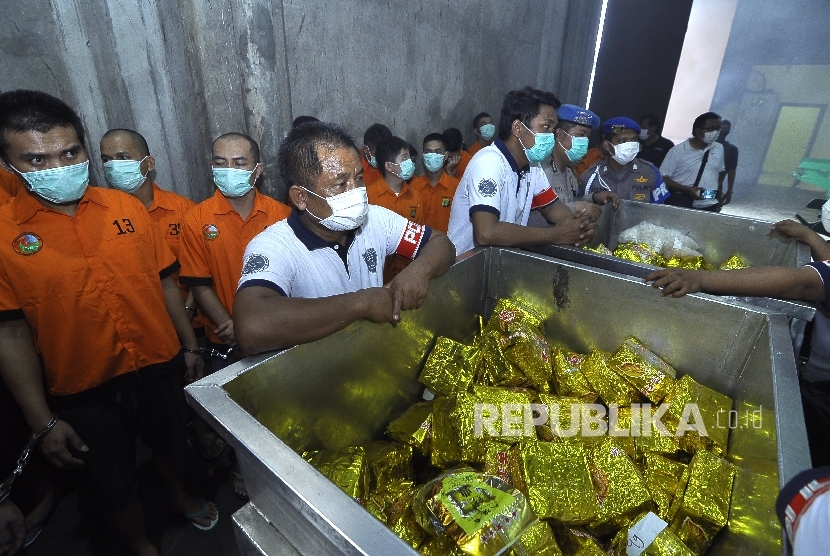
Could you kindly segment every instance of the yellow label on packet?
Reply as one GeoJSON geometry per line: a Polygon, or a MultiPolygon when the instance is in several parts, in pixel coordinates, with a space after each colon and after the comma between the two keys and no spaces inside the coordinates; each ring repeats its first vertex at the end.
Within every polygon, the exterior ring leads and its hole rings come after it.
{"type": "Polygon", "coordinates": [[[440,494],[441,503],[467,535],[474,535],[479,529],[492,522],[494,518],[507,511],[516,500],[513,496],[481,481],[475,472],[464,472],[449,476],[444,479],[440,494]]]}

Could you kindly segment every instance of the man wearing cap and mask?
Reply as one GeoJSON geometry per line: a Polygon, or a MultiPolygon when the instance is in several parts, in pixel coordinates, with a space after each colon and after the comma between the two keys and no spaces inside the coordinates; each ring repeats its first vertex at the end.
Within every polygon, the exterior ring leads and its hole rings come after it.
{"type": "Polygon", "coordinates": [[[562,105],[553,94],[527,87],[507,93],[502,107],[498,136],[492,145],[478,152],[464,173],[452,202],[448,234],[456,249],[457,256],[461,256],[481,245],[514,246],[556,244],[582,245],[591,241],[597,223],[583,211],[574,212],[558,200],[539,164],[552,153],[556,142],[554,130],[558,122],[556,110],[562,105]],[[540,228],[527,225],[532,210],[538,210],[551,226],[540,228]]]}
{"type": "Polygon", "coordinates": [[[426,298],[430,280],[444,273],[454,261],[453,246],[444,234],[409,220],[383,207],[369,204],[362,177],[363,171],[353,139],[339,126],[326,123],[314,123],[292,130],[279,149],[280,172],[294,207],[290,217],[268,228],[253,239],[245,251],[243,268],[234,303],[234,325],[240,346],[248,353],[257,353],[314,341],[325,337],[360,319],[395,325],[400,321],[400,311],[419,308],[426,298]],[[394,253],[413,259],[392,281],[384,285],[382,274],[386,258],[394,253]]]}
{"type": "Polygon", "coordinates": [[[670,196],[658,170],[650,163],[637,157],[640,147],[638,137],[641,127],[631,119],[626,117],[614,117],[603,124],[603,137],[604,149],[610,153],[608,157],[590,168],[580,176],[580,181],[583,185],[579,197],[595,198],[600,191],[614,191],[621,199],[662,204],[670,196]]]}
{"type": "Polygon", "coordinates": [[[711,111],[697,117],[694,122],[692,137],[670,149],[661,166],[661,172],[668,188],[672,194],[666,204],[719,212],[721,205],[720,200],[723,181],[726,174],[723,145],[717,142],[721,129],[721,117],[711,111]]]}

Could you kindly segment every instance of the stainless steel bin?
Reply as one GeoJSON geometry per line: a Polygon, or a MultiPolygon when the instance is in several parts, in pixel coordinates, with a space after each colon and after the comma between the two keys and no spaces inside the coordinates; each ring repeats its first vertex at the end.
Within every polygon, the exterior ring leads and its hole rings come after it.
{"type": "MultiPolygon", "coordinates": [[[[685,208],[623,200],[615,212],[610,205],[603,208],[594,239],[589,246],[596,247],[601,243],[613,251],[617,247],[620,233],[645,221],[670,229],[687,232],[701,247],[701,251],[709,262],[717,266],[736,253],[744,257],[750,266],[773,266],[800,267],[811,260],[809,247],[796,241],[784,238],[777,234],[769,234],[771,223],[762,221],[685,208]]],[[[639,278],[643,278],[658,267],[625,260],[570,246],[549,245],[529,248],[535,252],[639,278]]],[[[808,303],[770,298],[724,296],[724,299],[745,303],[783,313],[790,317],[806,321],[812,320],[816,309],[808,303]]]]}
{"type": "Polygon", "coordinates": [[[361,321],[321,341],[280,352],[249,358],[186,387],[190,404],[237,450],[252,503],[300,554],[362,554],[375,555],[418,554],[297,454],[297,450],[341,447],[380,437],[387,423],[421,396],[418,374],[436,336],[443,335],[468,343],[476,332],[476,315],[489,316],[498,297],[521,296],[549,315],[543,326],[549,341],[584,353],[593,348],[612,350],[633,333],[683,373],[734,398],[738,407],[763,408],[764,430],[736,427],[730,438],[730,450],[740,467],[747,499],[734,531],[728,529],[718,538],[712,554],[753,554],[780,553],[780,531],[774,523],[773,505],[777,488],[756,489],[758,476],[779,485],[810,464],[797,380],[785,316],[697,295],[676,299],[662,299],[657,291],[629,277],[525,252],[490,247],[457,264],[431,285],[429,299],[421,309],[406,313],[398,328],[361,321]],[[766,524],[770,533],[760,540],[745,536],[758,523],[766,524]]]}

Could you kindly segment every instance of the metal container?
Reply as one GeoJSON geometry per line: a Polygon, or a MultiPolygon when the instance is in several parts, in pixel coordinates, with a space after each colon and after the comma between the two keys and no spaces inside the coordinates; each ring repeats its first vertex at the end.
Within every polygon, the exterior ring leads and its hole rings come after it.
{"type": "MultiPolygon", "coordinates": [[[[670,229],[685,232],[701,246],[700,250],[709,262],[717,266],[736,253],[741,255],[750,266],[782,266],[794,268],[802,266],[811,260],[809,246],[770,232],[771,223],[747,218],[724,215],[712,212],[623,200],[616,211],[609,205],[604,207],[591,248],[602,244],[613,251],[617,247],[620,233],[645,221],[670,229]]],[[[640,278],[659,268],[569,246],[549,245],[529,248],[535,252],[640,278]]],[[[783,313],[790,317],[807,321],[812,320],[816,309],[808,303],[770,298],[723,296],[724,299],[745,303],[783,313]]]]}
{"type": "Polygon", "coordinates": [[[302,459],[296,451],[317,448],[338,448],[381,437],[386,424],[423,394],[416,378],[437,335],[444,335],[466,343],[473,339],[479,315],[488,316],[499,297],[521,296],[549,315],[543,329],[549,341],[583,353],[593,348],[613,350],[633,333],[681,372],[735,399],[737,409],[762,408],[764,429],[738,426],[731,432],[730,453],[740,467],[747,498],[734,527],[721,534],[711,554],[780,554],[781,541],[773,510],[777,488],[760,488],[764,480],[776,487],[810,464],[797,380],[785,316],[698,295],[675,299],[661,298],[658,292],[633,278],[525,252],[490,247],[457,264],[431,285],[429,298],[421,309],[406,313],[397,328],[360,321],[323,340],[281,352],[249,358],[190,385],[186,391],[190,403],[237,451],[252,503],[299,554],[360,554],[377,555],[418,554],[302,459]],[[758,533],[758,522],[767,528],[758,533]]]}

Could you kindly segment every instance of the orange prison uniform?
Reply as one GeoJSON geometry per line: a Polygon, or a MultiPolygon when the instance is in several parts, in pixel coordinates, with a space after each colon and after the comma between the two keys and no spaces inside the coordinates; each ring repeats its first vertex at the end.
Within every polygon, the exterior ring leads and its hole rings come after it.
{"type": "Polygon", "coordinates": [[[25,185],[20,177],[12,172],[0,168],[0,205],[4,204],[12,198],[14,198],[21,189],[25,189],[25,185]]]}
{"type": "MultiPolygon", "coordinates": [[[[197,204],[192,200],[172,192],[160,188],[156,183],[152,183],[153,191],[153,202],[149,209],[150,217],[156,227],[163,236],[177,260],[181,261],[181,224],[185,213],[197,204]]],[[[179,270],[172,275],[182,292],[183,300],[187,298],[189,291],[189,287],[185,286],[179,282],[179,270]]],[[[194,328],[202,329],[205,325],[201,315],[197,315],[192,322],[194,328]]]]}
{"type": "Polygon", "coordinates": [[[460,156],[460,160],[455,170],[455,177],[460,181],[463,175],[464,171],[472,158],[472,155],[466,151],[462,150],[460,156]]]}
{"type": "MultiPolygon", "coordinates": [[[[484,147],[481,143],[480,141],[476,140],[471,147],[468,148],[467,151],[471,158],[479,151],[484,147]]],[[[460,180],[460,178],[462,176],[458,176],[460,180]]],[[[465,167],[466,169],[466,164],[465,167]]]]}
{"type": "MultiPolygon", "coordinates": [[[[424,225],[423,209],[419,192],[411,183],[403,182],[400,194],[396,195],[389,187],[385,180],[382,178],[366,186],[369,203],[385,207],[409,220],[424,225]]],[[[410,263],[411,259],[397,254],[387,257],[384,272],[384,282],[387,283],[410,263]]]]}
{"type": "Polygon", "coordinates": [[[361,154],[360,158],[363,166],[364,172],[363,176],[364,184],[368,185],[382,178],[382,176],[379,170],[371,166],[363,155],[361,154]]]}
{"type": "MultiPolygon", "coordinates": [[[[181,271],[180,276],[181,283],[188,286],[212,286],[225,310],[232,316],[233,300],[242,271],[244,251],[250,241],[268,226],[288,217],[292,211],[289,207],[257,191],[252,211],[244,221],[217,188],[212,196],[185,213],[182,229],[181,271]]],[[[214,332],[217,326],[205,317],[207,340],[219,344],[224,343],[214,332]]]]}
{"type": "Polygon", "coordinates": [[[0,210],[0,320],[25,318],[32,329],[37,348],[42,356],[46,387],[51,394],[59,396],[82,392],[120,375],[174,359],[180,348],[175,329],[168,315],[160,279],[170,276],[179,267],[175,257],[153,224],[143,204],[131,195],[115,190],[89,187],[80,201],[75,218],[46,208],[24,189],[0,210]]]}
{"type": "Polygon", "coordinates": [[[439,181],[434,187],[430,183],[427,175],[419,176],[413,179],[411,186],[419,192],[423,209],[423,224],[447,234],[452,201],[454,195],[459,183],[458,179],[442,171],[439,181]]]}
{"type": "Polygon", "coordinates": [[[586,155],[584,156],[576,166],[575,175],[580,176],[591,167],[598,162],[602,161],[606,158],[600,151],[598,147],[593,147],[587,151],[586,155]]]}

